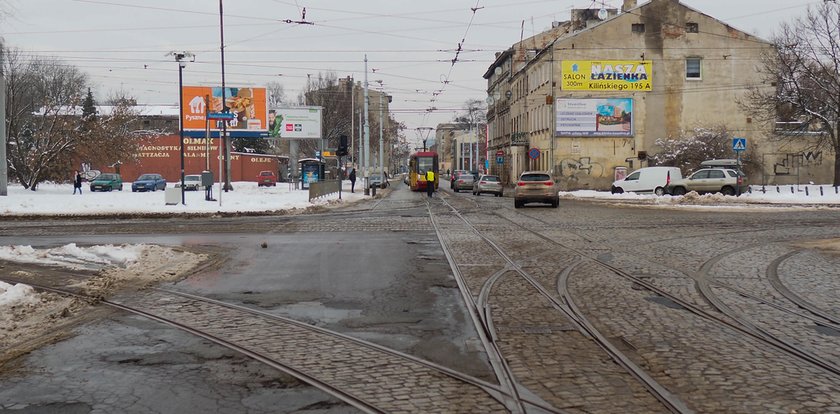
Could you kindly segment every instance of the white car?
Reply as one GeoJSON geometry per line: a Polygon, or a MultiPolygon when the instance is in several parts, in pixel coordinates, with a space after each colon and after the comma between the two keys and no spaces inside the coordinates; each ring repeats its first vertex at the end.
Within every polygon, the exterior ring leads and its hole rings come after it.
{"type": "Polygon", "coordinates": [[[625,192],[644,193],[653,193],[659,196],[666,194],[668,185],[672,182],[682,179],[682,174],[680,169],[676,167],[645,167],[634,171],[622,180],[618,180],[613,183],[610,190],[614,194],[620,194],[625,192]]]}
{"type": "MultiPolygon", "coordinates": [[[[184,175],[184,191],[198,191],[201,187],[201,175],[184,175]]],[[[179,182],[175,184],[176,188],[180,188],[181,183],[179,182]]]]}

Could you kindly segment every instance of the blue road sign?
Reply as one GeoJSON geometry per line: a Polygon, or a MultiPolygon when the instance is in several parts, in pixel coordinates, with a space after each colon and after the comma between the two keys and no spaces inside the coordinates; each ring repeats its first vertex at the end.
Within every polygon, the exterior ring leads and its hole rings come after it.
{"type": "Polygon", "coordinates": [[[496,159],[496,163],[499,164],[504,164],[504,156],[497,156],[496,159]]]}
{"type": "Polygon", "coordinates": [[[540,150],[537,148],[531,148],[528,153],[528,155],[531,159],[535,159],[539,158],[540,154],[540,150]]]}
{"type": "Polygon", "coordinates": [[[746,138],[741,138],[735,137],[737,138],[733,138],[732,146],[733,150],[737,152],[744,151],[746,150],[746,142],[747,144],[746,138]]]}
{"type": "Polygon", "coordinates": [[[222,112],[224,113],[209,113],[208,115],[208,119],[225,120],[232,120],[236,117],[234,113],[226,113],[222,112]]]}
{"type": "Polygon", "coordinates": [[[485,169],[489,169],[490,165],[490,161],[487,159],[485,159],[485,169]]]}

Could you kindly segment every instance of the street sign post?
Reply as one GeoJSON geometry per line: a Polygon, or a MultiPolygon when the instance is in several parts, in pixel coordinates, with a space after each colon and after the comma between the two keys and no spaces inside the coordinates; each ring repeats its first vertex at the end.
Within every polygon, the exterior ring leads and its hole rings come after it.
{"type": "Polygon", "coordinates": [[[737,171],[739,175],[737,184],[736,185],[736,196],[741,196],[741,181],[742,179],[740,175],[741,173],[741,153],[745,151],[746,149],[747,142],[746,138],[738,137],[734,137],[732,143],[733,151],[735,151],[737,155],[737,171]]]}

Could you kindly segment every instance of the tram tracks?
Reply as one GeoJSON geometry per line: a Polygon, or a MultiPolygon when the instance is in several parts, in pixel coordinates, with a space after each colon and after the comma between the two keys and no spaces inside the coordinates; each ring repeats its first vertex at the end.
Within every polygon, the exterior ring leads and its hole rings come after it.
{"type": "MultiPolygon", "coordinates": [[[[472,308],[478,309],[476,321],[488,334],[487,348],[499,350],[498,333],[488,304],[490,293],[496,283],[508,272],[527,282],[530,289],[535,289],[540,297],[556,312],[562,313],[567,321],[575,325],[580,332],[590,338],[620,366],[642,384],[664,409],[671,412],[680,413],[692,412],[685,403],[658,383],[602,335],[598,331],[575,306],[566,292],[561,291],[560,301],[551,293],[533,276],[508,255],[503,248],[479,230],[453,206],[444,199],[443,204],[486,244],[492,247],[496,254],[504,259],[506,265],[486,279],[477,295],[477,302],[469,291],[465,290],[465,299],[472,308]]],[[[502,381],[520,387],[509,366],[504,366],[497,369],[497,375],[502,376],[510,375],[510,378],[502,381]]],[[[441,236],[441,243],[445,250],[449,250],[445,239],[441,236]]],[[[643,405],[642,410],[651,410],[650,405],[643,405]]],[[[430,208],[433,223],[437,222],[430,208]]],[[[573,269],[576,264],[572,264],[566,269],[573,269]]],[[[447,252],[447,257],[453,256],[453,252],[447,252]]],[[[460,285],[466,286],[466,282],[459,281],[460,285]]],[[[457,264],[453,262],[453,269],[457,269],[457,264]]],[[[506,358],[500,353],[500,359],[506,358]]],[[[591,406],[582,410],[591,410],[591,406]]]]}
{"type": "MultiPolygon", "coordinates": [[[[749,292],[746,288],[728,284],[744,278],[732,277],[729,283],[717,279],[713,270],[717,263],[739,262],[732,257],[750,249],[765,251],[767,246],[780,243],[778,241],[759,243],[754,246],[738,249],[714,256],[704,261],[697,272],[693,272],[683,268],[678,269],[687,279],[692,281],[706,303],[711,305],[711,309],[703,309],[696,303],[689,302],[652,282],[632,275],[596,255],[557,242],[543,234],[543,239],[564,249],[575,251],[583,257],[640,286],[703,318],[733,329],[754,339],[773,349],[822,371],[825,381],[840,375],[834,354],[830,350],[837,347],[811,349],[803,343],[802,335],[790,335],[801,323],[788,330],[788,335],[781,335],[776,331],[783,330],[769,321],[755,322],[752,318],[760,318],[756,312],[749,316],[730,308],[715,291],[719,289],[728,290],[743,298],[771,307],[784,314],[806,321],[814,326],[820,326],[837,332],[837,319],[811,304],[786,290],[778,280],[777,269],[781,263],[795,254],[791,253],[780,256],[771,262],[766,271],[768,282],[790,302],[783,305],[777,303],[776,295],[771,293],[769,298],[749,292]],[[802,314],[796,307],[815,310],[812,315],[802,314]]],[[[507,218],[502,217],[525,230],[533,231],[528,227],[507,218]]],[[[558,282],[559,287],[566,282],[558,282]]],[[[829,337],[828,343],[832,343],[829,337]]]]}
{"type": "Polygon", "coordinates": [[[37,289],[78,298],[151,319],[204,338],[224,347],[241,353],[308,383],[364,412],[373,413],[402,412],[498,412],[504,408],[505,393],[498,386],[427,361],[359,339],[254,309],[181,292],[164,289],[153,289],[117,299],[92,298],[71,290],[27,283],[37,289]]]}

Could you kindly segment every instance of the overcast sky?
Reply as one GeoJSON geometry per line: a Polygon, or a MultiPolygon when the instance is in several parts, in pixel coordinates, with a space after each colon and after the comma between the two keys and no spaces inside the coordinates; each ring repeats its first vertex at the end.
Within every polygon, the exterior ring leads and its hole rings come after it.
{"type": "MultiPolygon", "coordinates": [[[[552,21],[568,20],[571,8],[620,8],[622,1],[516,0],[235,0],[224,1],[225,70],[227,86],[262,86],[271,81],[283,83],[288,98],[294,100],[308,77],[332,71],[340,77],[364,78],[364,54],[368,54],[370,87],[382,87],[394,97],[392,108],[397,119],[408,126],[407,137],[414,140],[423,134],[417,127],[434,127],[437,123],[450,121],[468,99],[485,99],[486,81],[481,77],[495,57],[493,53],[507,49],[523,35],[527,37],[549,28],[552,21]],[[460,42],[462,46],[455,65],[451,63],[460,42]],[[307,25],[283,22],[287,20],[312,22],[307,25]]],[[[8,46],[43,55],[57,56],[89,74],[98,100],[121,89],[144,103],[178,103],[177,65],[167,51],[190,51],[197,57],[184,71],[184,85],[220,85],[220,19],[218,0],[0,0],[0,8],[6,15],[0,23],[0,33],[8,46]]],[[[681,2],[748,32],[768,39],[781,22],[803,14],[808,6],[820,4],[822,0],[685,0],[681,2]]]]}

